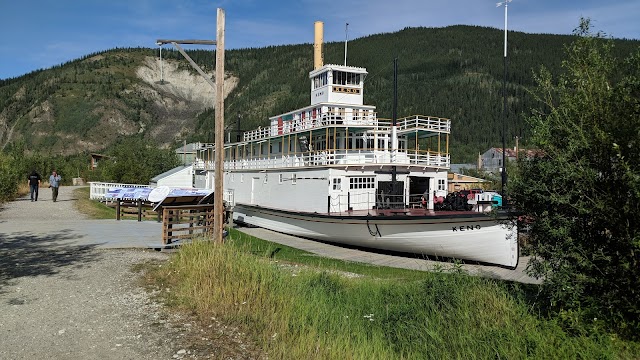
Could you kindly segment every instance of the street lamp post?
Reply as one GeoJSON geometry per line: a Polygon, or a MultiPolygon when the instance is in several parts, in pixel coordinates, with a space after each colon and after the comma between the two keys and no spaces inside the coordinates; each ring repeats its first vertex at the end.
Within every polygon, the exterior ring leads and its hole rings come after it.
{"type": "Polygon", "coordinates": [[[504,70],[503,75],[503,99],[502,122],[502,160],[501,183],[502,204],[504,207],[507,203],[505,188],[507,180],[506,148],[506,132],[507,110],[506,77],[507,79],[507,30],[508,8],[508,4],[513,0],[506,0],[495,5],[498,7],[504,5],[504,47],[503,66],[504,70]]]}

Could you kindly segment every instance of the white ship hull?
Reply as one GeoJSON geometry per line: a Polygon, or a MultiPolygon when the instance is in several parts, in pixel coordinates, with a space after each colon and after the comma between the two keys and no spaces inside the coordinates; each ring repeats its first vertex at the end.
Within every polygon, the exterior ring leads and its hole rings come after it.
{"type": "Polygon", "coordinates": [[[498,265],[514,269],[518,263],[517,229],[499,223],[488,215],[476,213],[468,213],[424,215],[332,215],[287,211],[243,204],[236,204],[233,215],[234,221],[297,236],[323,241],[354,246],[406,253],[421,254],[427,257],[458,259],[498,265]]]}

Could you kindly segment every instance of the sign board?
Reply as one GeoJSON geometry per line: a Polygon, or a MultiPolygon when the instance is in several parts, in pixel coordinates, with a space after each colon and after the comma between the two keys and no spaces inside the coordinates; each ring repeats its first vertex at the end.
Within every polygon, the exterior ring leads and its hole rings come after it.
{"type": "Polygon", "coordinates": [[[109,188],[105,195],[105,199],[110,200],[120,199],[123,200],[147,200],[150,193],[152,189],[148,187],[121,187],[119,188],[109,188]]]}
{"type": "Polygon", "coordinates": [[[165,186],[161,186],[153,189],[149,194],[147,200],[156,204],[154,210],[160,206],[173,205],[179,205],[198,204],[199,201],[211,194],[214,190],[208,189],[182,188],[172,188],[165,186]]]}

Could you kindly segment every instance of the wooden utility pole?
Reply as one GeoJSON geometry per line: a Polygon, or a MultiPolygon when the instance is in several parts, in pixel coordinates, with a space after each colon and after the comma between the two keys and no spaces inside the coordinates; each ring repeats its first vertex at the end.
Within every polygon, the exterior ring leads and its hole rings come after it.
{"type": "Polygon", "coordinates": [[[215,139],[214,196],[214,209],[215,213],[214,220],[214,240],[219,243],[223,243],[223,236],[224,216],[225,210],[223,204],[223,172],[224,150],[224,64],[225,58],[224,47],[225,25],[225,14],[223,9],[217,8],[217,15],[216,59],[216,93],[215,116],[215,139]]]}
{"type": "Polygon", "coordinates": [[[224,150],[224,65],[225,58],[224,53],[225,18],[225,14],[223,9],[217,8],[217,32],[216,41],[208,40],[195,40],[191,39],[187,40],[160,39],[156,41],[159,46],[170,43],[175,46],[178,50],[210,85],[216,90],[215,109],[215,155],[214,160],[215,164],[214,169],[214,222],[213,237],[215,242],[223,242],[223,231],[225,210],[223,204],[223,172],[224,150]],[[189,56],[179,44],[216,45],[216,59],[215,84],[210,78],[189,56]]]}

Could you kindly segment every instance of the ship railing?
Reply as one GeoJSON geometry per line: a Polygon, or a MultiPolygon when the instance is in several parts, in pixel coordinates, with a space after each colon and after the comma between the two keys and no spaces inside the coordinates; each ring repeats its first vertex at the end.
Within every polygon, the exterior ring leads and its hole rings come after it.
{"type": "MultiPolygon", "coordinates": [[[[362,149],[358,150],[329,150],[310,152],[291,153],[283,155],[276,155],[224,161],[224,170],[240,170],[302,167],[338,165],[383,164],[414,165],[445,168],[450,166],[450,158],[448,154],[426,151],[399,152],[395,154],[395,162],[390,151],[370,149],[362,149]]],[[[201,167],[195,169],[214,169],[213,162],[203,162],[201,167]]]]}
{"type": "Polygon", "coordinates": [[[328,126],[371,126],[375,127],[377,124],[377,117],[375,112],[368,112],[358,111],[354,112],[342,111],[329,111],[314,116],[303,118],[296,118],[273,124],[267,127],[260,127],[257,129],[245,132],[243,136],[243,141],[254,141],[264,139],[275,136],[310,130],[328,126]]]}
{"type": "Polygon", "coordinates": [[[94,200],[98,200],[102,201],[106,199],[105,196],[110,189],[115,188],[146,188],[150,187],[149,185],[135,184],[120,183],[100,182],[89,182],[90,186],[90,199],[94,200]]]}
{"type": "MultiPolygon", "coordinates": [[[[444,118],[420,115],[412,115],[412,116],[401,118],[396,121],[398,131],[401,132],[421,130],[425,130],[437,132],[450,133],[451,127],[451,120],[444,118]]],[[[390,128],[392,125],[392,120],[380,118],[377,125],[381,128],[390,128]]]]}
{"type": "Polygon", "coordinates": [[[448,168],[450,165],[450,156],[447,154],[436,153],[430,152],[422,153],[424,152],[410,152],[406,154],[407,158],[410,164],[419,165],[425,165],[439,167],[444,167],[448,168]]]}
{"type": "MultiPolygon", "coordinates": [[[[328,126],[347,126],[370,127],[374,130],[383,131],[389,131],[392,125],[392,119],[377,118],[375,113],[347,112],[339,112],[330,111],[313,117],[305,118],[297,118],[273,124],[267,127],[260,127],[254,130],[245,132],[243,136],[243,141],[255,141],[264,139],[275,136],[282,135],[315,129],[328,126]]],[[[420,115],[408,116],[397,120],[397,127],[400,132],[422,130],[450,133],[451,122],[449,119],[437,117],[420,115]]]]}
{"type": "Polygon", "coordinates": [[[355,191],[351,190],[346,194],[334,195],[330,196],[329,208],[329,212],[334,213],[345,213],[354,210],[367,210],[371,209],[388,210],[407,211],[407,209],[414,209],[423,208],[422,198],[422,194],[403,194],[395,195],[382,192],[368,191],[355,191]]]}

